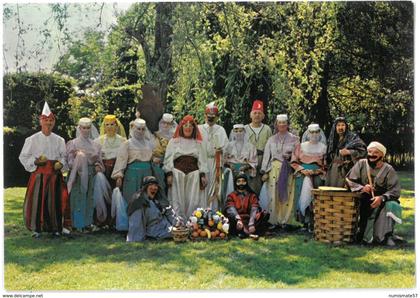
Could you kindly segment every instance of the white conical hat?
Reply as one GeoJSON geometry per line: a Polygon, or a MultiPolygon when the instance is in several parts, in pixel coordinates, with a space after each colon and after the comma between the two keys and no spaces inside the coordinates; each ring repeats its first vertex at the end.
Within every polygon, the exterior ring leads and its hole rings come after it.
{"type": "Polygon", "coordinates": [[[41,116],[42,115],[47,117],[51,116],[49,115],[52,114],[52,113],[47,102],[45,102],[44,105],[42,112],[41,116]]]}

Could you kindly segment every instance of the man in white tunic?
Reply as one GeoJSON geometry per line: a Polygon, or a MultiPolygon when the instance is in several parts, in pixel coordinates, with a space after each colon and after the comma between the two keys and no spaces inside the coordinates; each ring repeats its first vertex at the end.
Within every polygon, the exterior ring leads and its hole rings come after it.
{"type": "Polygon", "coordinates": [[[208,204],[213,210],[217,210],[221,201],[222,179],[222,160],[223,152],[226,148],[229,141],[225,129],[216,123],[219,115],[218,107],[213,102],[206,106],[205,113],[205,117],[206,123],[198,126],[202,135],[204,143],[206,147],[208,167],[208,184],[206,189],[208,200],[208,204]]]}
{"type": "Polygon", "coordinates": [[[32,236],[36,238],[40,237],[42,231],[49,232],[58,237],[64,227],[71,228],[70,210],[67,189],[63,179],[62,170],[67,168],[65,159],[66,151],[65,142],[63,138],[52,132],[55,122],[55,116],[50,110],[47,103],[45,103],[40,119],[41,131],[27,138],[20,154],[19,159],[26,171],[31,172],[25,197],[24,208],[24,218],[26,227],[33,232],[32,236]]]}
{"type": "Polygon", "coordinates": [[[259,195],[262,186],[260,173],[261,167],[264,151],[265,146],[268,140],[272,135],[272,129],[267,125],[262,123],[265,117],[264,110],[264,106],[262,100],[255,100],[253,103],[252,109],[250,113],[251,123],[245,126],[245,131],[249,142],[256,147],[258,160],[255,177],[251,177],[249,180],[250,187],[259,195]]]}

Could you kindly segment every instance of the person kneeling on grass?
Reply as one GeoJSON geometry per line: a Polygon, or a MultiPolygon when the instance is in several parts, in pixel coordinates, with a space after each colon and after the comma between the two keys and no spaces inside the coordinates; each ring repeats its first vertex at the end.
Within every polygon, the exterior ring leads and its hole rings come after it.
{"type": "Polygon", "coordinates": [[[395,222],[401,223],[401,213],[402,209],[399,203],[400,191],[400,183],[394,168],[383,160],[386,153],[386,148],[378,142],[371,142],[367,148],[368,152],[368,159],[361,159],[356,163],[347,175],[346,179],[347,183],[353,192],[361,192],[359,230],[356,241],[370,243],[374,242],[384,244],[388,246],[395,246],[393,231],[395,222]]]}
{"type": "Polygon", "coordinates": [[[242,238],[249,236],[255,239],[259,235],[263,235],[267,229],[269,214],[264,210],[262,212],[258,202],[258,198],[254,191],[249,187],[246,173],[241,172],[236,177],[234,182],[235,190],[227,196],[224,211],[225,215],[229,218],[230,227],[228,232],[232,235],[237,235],[242,238]]]}
{"type": "Polygon", "coordinates": [[[158,180],[153,176],[144,177],[142,186],[140,190],[134,194],[128,204],[129,227],[127,237],[127,242],[143,241],[147,238],[157,239],[171,238],[171,232],[172,226],[176,224],[177,218],[164,193],[159,184],[158,180]]]}

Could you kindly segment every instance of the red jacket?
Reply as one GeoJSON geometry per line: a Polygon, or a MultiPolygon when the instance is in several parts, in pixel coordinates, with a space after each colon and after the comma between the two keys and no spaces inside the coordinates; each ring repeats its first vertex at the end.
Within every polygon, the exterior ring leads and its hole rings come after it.
{"type": "MultiPolygon", "coordinates": [[[[253,212],[253,216],[255,217],[256,213],[259,207],[258,199],[255,193],[250,193],[248,192],[244,195],[243,195],[236,191],[234,191],[228,195],[224,208],[225,212],[228,217],[234,217],[238,214],[241,218],[242,222],[246,225],[249,223],[252,209],[254,208],[255,212],[253,212]]],[[[255,218],[250,221],[254,223],[255,218]]]]}

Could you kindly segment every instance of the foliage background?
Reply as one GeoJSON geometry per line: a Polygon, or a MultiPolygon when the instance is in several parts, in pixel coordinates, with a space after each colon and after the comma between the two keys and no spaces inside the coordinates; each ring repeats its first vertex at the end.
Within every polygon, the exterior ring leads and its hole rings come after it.
{"type": "MultiPolygon", "coordinates": [[[[4,76],[4,116],[5,136],[15,136],[5,138],[5,153],[10,157],[10,167],[21,168],[16,158],[21,145],[18,140],[37,130],[34,116],[39,114],[43,100],[51,102],[54,111],[62,113],[56,131],[68,140],[74,136],[74,125],[80,117],[91,116],[98,126],[104,114],[114,113],[120,116],[126,128],[135,115],[136,108],[143,100],[142,85],[153,85],[165,105],[166,111],[174,113],[178,120],[188,112],[203,122],[204,105],[215,100],[221,110],[220,123],[229,132],[234,123],[248,123],[253,99],[263,99],[266,111],[266,123],[272,126],[276,113],[289,113],[292,129],[301,135],[311,122],[318,122],[327,134],[334,118],[343,114],[348,118],[352,129],[360,134],[367,144],[374,139],[382,142],[388,149],[390,163],[400,168],[412,168],[414,157],[414,124],[413,3],[406,1],[393,2],[296,2],[136,3],[118,17],[116,22],[106,30],[99,30],[98,26],[85,29],[79,39],[73,39],[68,21],[76,4],[39,4],[50,5],[53,19],[62,36],[61,41],[65,52],[54,65],[52,72],[28,73],[23,66],[4,76]],[[18,119],[13,116],[20,113],[25,116],[18,119]]],[[[24,4],[6,4],[3,8],[5,22],[14,20],[22,30],[37,30],[48,40],[48,28],[28,28],[17,12],[24,4]]],[[[10,174],[5,181],[6,186],[17,184],[17,176],[10,174]]],[[[16,52],[16,64],[25,52],[16,52]]]]}

